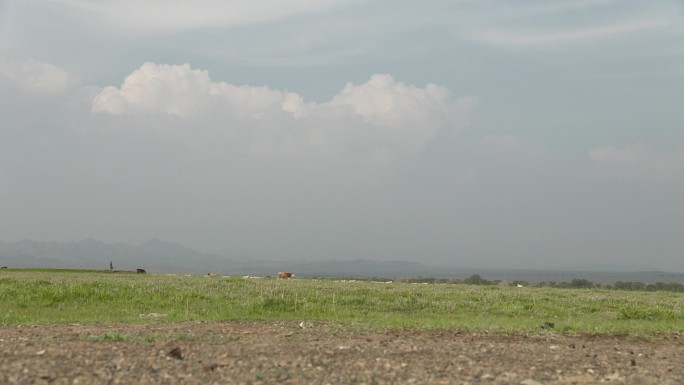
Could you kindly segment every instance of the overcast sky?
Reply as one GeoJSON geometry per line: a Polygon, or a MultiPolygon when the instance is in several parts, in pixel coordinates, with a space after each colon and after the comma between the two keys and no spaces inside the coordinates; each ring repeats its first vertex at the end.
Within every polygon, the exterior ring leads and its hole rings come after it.
{"type": "Polygon", "coordinates": [[[236,258],[283,259],[399,259],[438,265],[481,267],[556,268],[596,265],[684,271],[684,1],[674,0],[463,0],[459,1],[291,0],[182,1],[178,0],[0,0],[0,240],[78,241],[89,237],[107,242],[141,243],[153,237],[236,258]]]}

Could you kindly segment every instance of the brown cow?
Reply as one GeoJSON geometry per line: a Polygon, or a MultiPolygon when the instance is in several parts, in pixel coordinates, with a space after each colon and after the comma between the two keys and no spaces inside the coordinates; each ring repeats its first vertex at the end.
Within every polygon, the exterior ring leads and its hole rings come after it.
{"type": "Polygon", "coordinates": [[[136,268],[136,273],[139,274],[146,274],[146,271],[143,269],[138,268],[137,270],[136,268]]]}
{"type": "Polygon", "coordinates": [[[277,278],[280,279],[289,279],[295,276],[295,274],[291,272],[278,272],[277,274],[277,278]]]}

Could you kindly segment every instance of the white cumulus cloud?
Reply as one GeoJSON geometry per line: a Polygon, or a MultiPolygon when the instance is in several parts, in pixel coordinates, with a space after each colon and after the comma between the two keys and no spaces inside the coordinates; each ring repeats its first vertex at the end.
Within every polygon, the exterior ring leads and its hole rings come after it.
{"type": "Polygon", "coordinates": [[[271,89],[266,86],[235,85],[211,80],[207,71],[193,69],[189,64],[177,65],[146,63],[126,77],[120,87],[108,86],[92,101],[92,112],[118,115],[172,115],[187,119],[210,122],[224,132],[223,137],[242,142],[247,152],[290,153],[305,151],[325,151],[331,154],[343,154],[353,150],[363,152],[368,158],[388,160],[393,150],[418,150],[434,139],[440,129],[446,126],[458,128],[466,124],[468,113],[478,101],[475,97],[454,98],[447,88],[433,84],[422,87],[404,84],[385,74],[375,74],[365,83],[356,85],[349,83],[328,101],[322,102],[306,101],[296,93],[271,89]]]}
{"type": "Polygon", "coordinates": [[[430,113],[439,110],[446,110],[450,95],[447,89],[430,83],[424,88],[420,88],[395,81],[392,76],[384,74],[374,74],[369,81],[361,85],[347,84],[328,104],[334,107],[349,107],[357,114],[362,116],[366,121],[382,125],[393,126],[412,121],[419,122],[428,119],[430,113]]]}
{"type": "Polygon", "coordinates": [[[282,92],[272,90],[267,87],[237,86],[221,82],[212,82],[207,71],[192,69],[189,64],[177,65],[146,63],[126,77],[120,88],[108,86],[93,100],[92,112],[103,112],[114,114],[160,113],[188,117],[209,111],[213,108],[233,108],[237,114],[258,113],[279,103],[283,97],[282,92]]]}
{"type": "Polygon", "coordinates": [[[19,61],[14,60],[10,60],[0,57],[0,80],[4,80],[28,94],[55,94],[67,91],[78,83],[77,79],[64,69],[49,63],[46,63],[31,59],[19,61]]]}

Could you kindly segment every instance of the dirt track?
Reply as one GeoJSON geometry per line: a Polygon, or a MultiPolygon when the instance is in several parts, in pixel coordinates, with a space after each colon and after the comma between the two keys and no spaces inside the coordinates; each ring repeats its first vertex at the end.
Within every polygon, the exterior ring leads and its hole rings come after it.
{"type": "Polygon", "coordinates": [[[684,340],[678,336],[647,341],[621,337],[570,337],[550,333],[544,336],[490,336],[460,331],[417,332],[392,330],[376,333],[343,330],[323,324],[268,323],[209,322],[199,323],[97,326],[65,325],[0,327],[0,384],[363,384],[590,384],[599,383],[643,385],[650,384],[684,384],[684,340]]]}

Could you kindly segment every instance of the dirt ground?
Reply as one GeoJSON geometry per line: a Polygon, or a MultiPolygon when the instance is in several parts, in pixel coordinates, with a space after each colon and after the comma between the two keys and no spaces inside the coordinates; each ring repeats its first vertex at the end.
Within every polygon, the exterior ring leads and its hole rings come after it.
{"type": "Polygon", "coordinates": [[[457,330],[443,331],[420,331],[392,330],[381,332],[356,331],[334,325],[287,322],[272,323],[200,322],[194,323],[161,323],[138,325],[78,325],[10,326],[0,327],[0,384],[340,384],[591,384],[600,383],[646,385],[651,384],[684,384],[684,339],[676,335],[649,340],[620,337],[565,336],[549,332],[534,336],[495,336],[457,330]]]}

